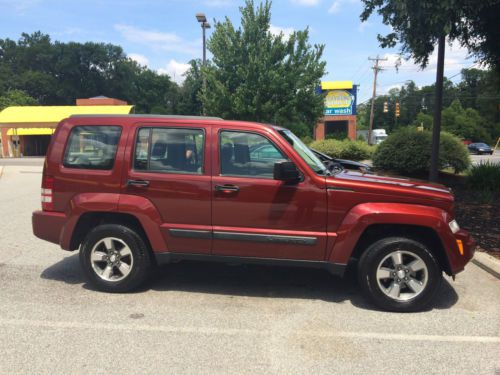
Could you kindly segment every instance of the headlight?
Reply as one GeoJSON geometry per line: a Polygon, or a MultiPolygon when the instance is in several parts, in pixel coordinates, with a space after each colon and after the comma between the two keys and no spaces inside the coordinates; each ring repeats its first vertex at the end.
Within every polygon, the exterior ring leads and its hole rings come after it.
{"type": "Polygon", "coordinates": [[[449,226],[453,234],[457,233],[460,229],[460,228],[456,220],[451,220],[453,221],[449,222],[449,226]]]}

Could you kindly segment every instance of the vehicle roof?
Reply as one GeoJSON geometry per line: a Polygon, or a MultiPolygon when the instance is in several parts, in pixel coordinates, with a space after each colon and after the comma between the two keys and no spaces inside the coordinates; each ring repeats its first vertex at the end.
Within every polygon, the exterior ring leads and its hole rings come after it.
{"type": "Polygon", "coordinates": [[[214,125],[222,123],[229,125],[247,126],[250,127],[261,126],[270,127],[276,130],[286,130],[286,129],[275,125],[255,122],[235,120],[225,120],[219,117],[207,116],[172,115],[139,114],[117,115],[112,114],[106,115],[99,115],[76,115],[70,116],[70,119],[76,119],[80,120],[85,119],[99,119],[104,118],[110,120],[115,120],[124,119],[137,121],[144,120],[150,121],[153,120],[174,120],[174,122],[185,120],[200,122],[206,120],[205,125],[214,125]]]}

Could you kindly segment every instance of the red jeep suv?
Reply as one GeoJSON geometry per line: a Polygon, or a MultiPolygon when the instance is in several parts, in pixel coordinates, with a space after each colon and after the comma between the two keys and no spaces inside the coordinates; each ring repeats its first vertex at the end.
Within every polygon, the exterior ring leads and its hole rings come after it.
{"type": "Polygon", "coordinates": [[[148,275],[153,265],[180,260],[194,260],[274,264],[323,268],[337,275],[342,275],[349,261],[356,260],[360,286],[376,305],[387,310],[410,311],[422,309],[431,302],[440,284],[443,272],[453,276],[463,269],[474,253],[474,242],[467,232],[459,228],[453,213],[453,196],[445,186],[404,179],[384,177],[349,171],[330,172],[318,158],[289,130],[276,126],[203,117],[129,115],[125,116],[74,116],[61,122],[54,133],[44,165],[41,194],[42,210],[33,213],[33,230],[37,237],[58,244],[65,250],[80,250],[80,262],[86,277],[96,288],[110,292],[126,292],[140,285],[148,275]]]}

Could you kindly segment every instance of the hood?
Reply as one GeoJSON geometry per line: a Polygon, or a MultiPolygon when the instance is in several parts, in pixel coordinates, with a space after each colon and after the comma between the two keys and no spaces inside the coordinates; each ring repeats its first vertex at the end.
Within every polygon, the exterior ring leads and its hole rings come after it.
{"type": "Polygon", "coordinates": [[[411,179],[402,177],[384,176],[373,174],[366,174],[354,171],[345,171],[327,178],[327,185],[332,188],[348,189],[356,191],[377,194],[387,195],[392,197],[397,196],[406,196],[418,199],[453,202],[454,198],[449,188],[444,185],[416,179],[411,179]]]}

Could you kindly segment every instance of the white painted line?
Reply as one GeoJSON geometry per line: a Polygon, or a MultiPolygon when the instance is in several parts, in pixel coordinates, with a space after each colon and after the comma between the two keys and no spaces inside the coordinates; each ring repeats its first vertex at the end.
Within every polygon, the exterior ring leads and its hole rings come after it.
{"type": "MultiPolygon", "coordinates": [[[[0,325],[7,326],[46,328],[104,330],[118,331],[141,332],[170,333],[187,333],[213,335],[241,335],[260,336],[279,335],[279,333],[261,330],[249,329],[206,327],[187,327],[159,326],[131,324],[94,323],[53,321],[28,320],[26,319],[0,319],[0,325]]],[[[439,342],[474,343],[485,343],[500,344],[500,337],[496,336],[473,336],[439,335],[399,334],[368,332],[302,331],[287,331],[287,335],[293,334],[303,336],[330,338],[341,338],[389,340],[439,342]]]]}

